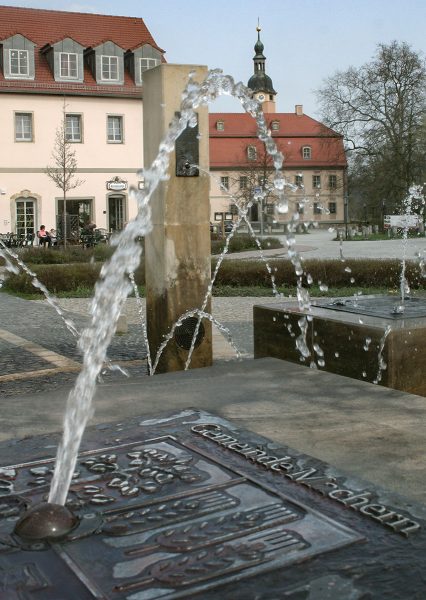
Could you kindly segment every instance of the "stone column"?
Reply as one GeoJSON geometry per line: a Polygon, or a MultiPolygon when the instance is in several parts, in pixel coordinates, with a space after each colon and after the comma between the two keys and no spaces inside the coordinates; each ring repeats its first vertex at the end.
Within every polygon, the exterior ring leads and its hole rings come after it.
{"type": "MultiPolygon", "coordinates": [[[[201,169],[209,170],[208,109],[204,107],[197,109],[199,136],[199,164],[201,168],[198,176],[190,177],[176,177],[176,160],[175,151],[170,156],[169,181],[161,182],[152,199],[153,231],[145,238],[145,260],[147,327],[151,356],[153,360],[161,343],[179,317],[188,310],[201,308],[211,276],[210,239],[209,178],[201,169]]],[[[149,167],[158,152],[159,144],[180,106],[181,96],[190,71],[195,71],[197,81],[202,81],[207,73],[207,68],[203,66],[163,64],[144,73],[143,97],[144,149],[144,164],[149,167]]],[[[185,321],[183,326],[176,329],[175,335],[164,350],[157,369],[159,373],[182,370],[185,365],[196,319],[185,321]]],[[[212,362],[211,322],[203,320],[191,362],[191,368],[210,366],[212,362]]],[[[205,310],[210,312],[210,301],[205,310]]]]}

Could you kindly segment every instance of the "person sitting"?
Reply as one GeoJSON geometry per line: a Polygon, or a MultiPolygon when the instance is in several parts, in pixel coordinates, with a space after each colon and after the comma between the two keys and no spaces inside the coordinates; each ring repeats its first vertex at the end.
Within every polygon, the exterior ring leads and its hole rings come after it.
{"type": "Polygon", "coordinates": [[[58,245],[57,244],[57,233],[55,229],[53,227],[48,234],[50,236],[51,240],[51,244],[54,246],[58,245]]]}
{"type": "Polygon", "coordinates": [[[49,234],[46,231],[45,225],[41,225],[39,231],[37,232],[37,236],[39,240],[39,245],[43,245],[45,248],[47,243],[49,248],[51,245],[51,238],[49,234]]]}

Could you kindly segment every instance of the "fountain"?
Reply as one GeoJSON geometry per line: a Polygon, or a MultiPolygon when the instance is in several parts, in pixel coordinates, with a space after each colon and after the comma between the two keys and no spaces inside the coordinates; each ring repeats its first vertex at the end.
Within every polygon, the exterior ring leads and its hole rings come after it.
{"type": "MultiPolygon", "coordinates": [[[[187,125],[196,126],[194,111],[223,92],[235,95],[258,120],[260,137],[274,158],[276,190],[282,193],[281,157],[270,139],[258,103],[250,98],[242,85],[214,70],[200,85],[191,77],[180,108],[150,168],[143,171],[145,190],[133,191],[140,212],[116,240],[117,248],[110,262],[102,270],[102,280],[96,287],[90,327],[83,332],[79,342],[84,354],[83,369],[68,399],[63,435],[56,459],[49,454],[58,439],[42,436],[2,444],[0,475],[0,590],[8,598],[32,598],[156,600],[177,598],[267,600],[275,597],[344,598],[360,599],[373,592],[385,597],[413,598],[421,585],[426,559],[421,550],[425,543],[423,511],[415,505],[342,473],[323,462],[239,428],[234,423],[197,409],[176,410],[141,422],[139,418],[87,429],[82,443],[83,430],[91,413],[96,379],[104,364],[107,349],[123,304],[132,286],[132,274],[141,258],[137,238],[152,231],[150,199],[168,172],[170,152],[187,125]]],[[[200,323],[207,313],[214,273],[199,309],[186,306],[181,322],[194,317],[187,362],[196,348],[200,323]]],[[[291,258],[297,272],[301,267],[291,236],[288,241],[291,258]]],[[[151,370],[155,371],[163,347],[161,343],[151,370]]],[[[308,303],[308,295],[300,289],[300,299],[308,303]]],[[[242,210],[238,221],[247,215],[242,210]]]]}
{"type": "MultiPolygon", "coordinates": [[[[413,185],[405,201],[402,219],[406,224],[402,229],[402,253],[399,297],[374,295],[368,296],[339,297],[329,300],[301,301],[301,292],[298,302],[287,302],[272,306],[254,306],[254,358],[269,356],[299,363],[303,361],[310,366],[322,368],[333,373],[367,381],[415,394],[426,396],[426,378],[424,374],[424,363],[426,324],[426,299],[411,296],[406,276],[406,250],[409,218],[415,200],[420,206],[425,203],[421,188],[413,185]],[[303,328],[301,336],[294,341],[295,333],[303,328]]],[[[340,258],[344,262],[341,239],[340,244],[340,258]]],[[[419,267],[422,275],[422,263],[419,267]]]]}

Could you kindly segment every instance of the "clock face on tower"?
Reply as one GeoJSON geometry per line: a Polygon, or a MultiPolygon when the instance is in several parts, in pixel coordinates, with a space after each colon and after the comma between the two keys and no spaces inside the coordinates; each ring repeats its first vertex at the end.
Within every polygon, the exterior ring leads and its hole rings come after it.
{"type": "Polygon", "coordinates": [[[265,100],[265,96],[264,94],[260,94],[257,96],[259,101],[263,102],[265,100]]]}

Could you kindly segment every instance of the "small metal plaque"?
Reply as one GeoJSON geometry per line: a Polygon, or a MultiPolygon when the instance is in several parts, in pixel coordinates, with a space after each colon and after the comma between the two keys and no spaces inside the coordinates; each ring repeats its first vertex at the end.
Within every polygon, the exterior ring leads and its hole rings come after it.
{"type": "Polygon", "coordinates": [[[45,458],[48,436],[0,444],[1,456],[9,461],[0,471],[0,596],[30,600],[38,598],[84,599],[169,600],[174,598],[268,600],[275,598],[364,598],[373,590],[378,597],[398,583],[403,598],[414,598],[409,592],[416,588],[425,569],[423,524],[406,513],[383,505],[375,491],[348,488],[343,477],[329,477],[327,465],[271,443],[251,433],[237,430],[231,423],[193,409],[147,421],[122,423],[89,430],[79,459],[67,503],[81,521],[65,539],[55,543],[24,543],[13,534],[14,524],[26,506],[45,500],[52,474],[53,458],[45,458]],[[337,590],[341,596],[327,596],[326,590],[337,590]],[[386,519],[395,526],[387,526],[386,519]]]}
{"type": "Polygon", "coordinates": [[[390,319],[406,319],[426,317],[426,300],[422,299],[409,297],[405,299],[403,304],[399,297],[385,296],[374,296],[364,297],[350,297],[337,299],[331,302],[316,302],[315,305],[322,308],[339,311],[390,319]]]}
{"type": "MultiPolygon", "coordinates": [[[[199,161],[199,133],[198,120],[196,125],[192,127],[188,125],[185,129],[175,141],[176,165],[176,177],[199,177],[199,171],[198,167],[199,161]]],[[[178,112],[176,116],[180,116],[178,112]]]]}

